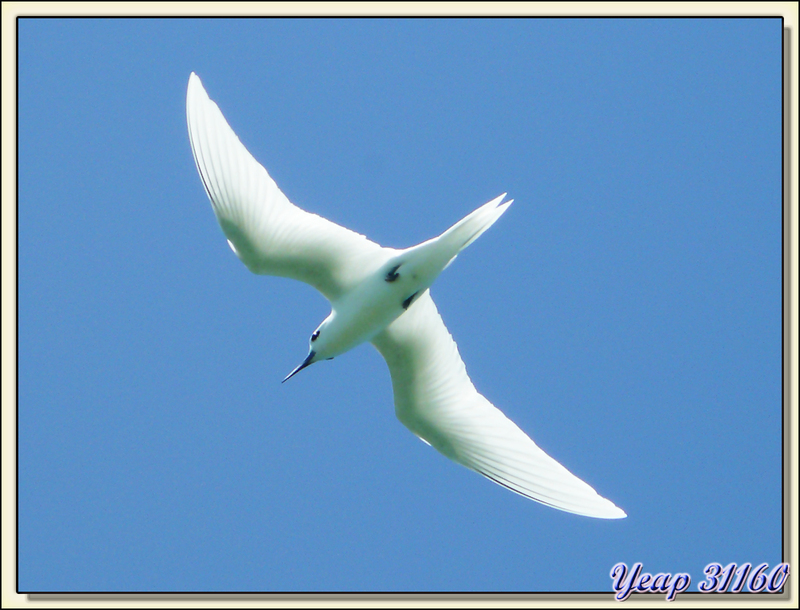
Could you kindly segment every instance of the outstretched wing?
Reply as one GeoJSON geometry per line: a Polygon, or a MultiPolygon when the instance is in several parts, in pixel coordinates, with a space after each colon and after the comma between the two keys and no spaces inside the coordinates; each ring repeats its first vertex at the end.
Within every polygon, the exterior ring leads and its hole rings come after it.
{"type": "Polygon", "coordinates": [[[401,422],[422,439],[451,459],[524,496],[555,508],[574,513],[599,518],[624,518],[626,514],[544,452],[515,424],[476,390],[468,375],[455,343],[445,326],[428,291],[407,311],[373,339],[373,343],[388,363],[393,385],[396,413],[401,422]]]}
{"type": "Polygon", "coordinates": [[[334,300],[388,260],[394,252],[317,215],[306,212],[293,205],[280,190],[264,168],[257,162],[243,145],[228,124],[218,107],[208,96],[198,76],[192,73],[189,79],[187,94],[187,121],[190,141],[197,168],[217,218],[233,250],[253,273],[290,277],[311,284],[330,300],[334,300]]]}

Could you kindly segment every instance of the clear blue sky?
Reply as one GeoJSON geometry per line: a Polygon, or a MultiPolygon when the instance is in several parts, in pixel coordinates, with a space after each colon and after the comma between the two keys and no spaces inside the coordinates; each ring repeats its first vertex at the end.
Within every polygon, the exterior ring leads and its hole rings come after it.
{"type": "Polygon", "coordinates": [[[19,22],[19,585],[22,591],[610,591],[612,565],[642,561],[647,572],[689,572],[696,586],[709,562],[781,562],[781,20],[104,20],[56,19],[19,22]],[[563,513],[524,499],[451,462],[415,438],[394,418],[389,370],[369,344],[279,383],[306,355],[308,335],[330,311],[325,299],[306,284],[250,274],[228,248],[197,175],[187,135],[184,100],[189,73],[195,70],[239,136],[293,202],[389,246],[405,247],[435,236],[479,205],[507,190],[516,203],[440,277],[431,292],[478,388],[557,459],[628,513],[628,519],[608,522],[563,513]]]}

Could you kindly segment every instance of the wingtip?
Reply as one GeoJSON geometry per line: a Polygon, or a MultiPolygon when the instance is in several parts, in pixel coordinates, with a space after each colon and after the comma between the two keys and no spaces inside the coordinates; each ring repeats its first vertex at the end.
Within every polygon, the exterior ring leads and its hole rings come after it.
{"type": "Polygon", "coordinates": [[[186,96],[187,100],[187,113],[190,111],[190,107],[195,107],[202,106],[206,101],[216,105],[209,97],[199,77],[195,72],[191,72],[188,83],[186,96]]]}
{"type": "Polygon", "coordinates": [[[188,83],[187,91],[192,92],[193,90],[204,91],[204,89],[200,79],[195,72],[191,72],[188,83]]]}
{"type": "MultiPolygon", "coordinates": [[[[609,502],[609,505],[597,506],[591,508],[587,507],[564,507],[549,503],[545,503],[547,506],[582,516],[596,519],[611,520],[615,520],[627,518],[627,514],[623,510],[609,502]]],[[[536,501],[541,501],[536,498],[530,497],[536,501]]]]}
{"type": "Polygon", "coordinates": [[[622,519],[627,518],[626,512],[609,501],[610,506],[600,514],[596,515],[597,517],[607,519],[622,519]]]}

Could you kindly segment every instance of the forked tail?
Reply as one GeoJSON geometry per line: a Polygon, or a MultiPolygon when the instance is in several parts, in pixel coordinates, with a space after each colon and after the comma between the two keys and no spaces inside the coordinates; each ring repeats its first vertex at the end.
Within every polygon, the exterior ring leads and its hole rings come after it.
{"type": "Polygon", "coordinates": [[[507,193],[503,194],[480,207],[465,217],[439,236],[436,240],[442,251],[447,252],[449,257],[446,267],[454,260],[457,254],[472,243],[500,217],[513,202],[513,200],[501,203],[507,193]]]}
{"type": "Polygon", "coordinates": [[[419,292],[430,287],[437,276],[455,259],[459,252],[468,246],[493,224],[506,210],[513,200],[501,204],[505,193],[477,209],[437,237],[401,251],[399,255],[387,263],[385,281],[391,283],[404,274],[413,277],[416,281],[415,285],[419,292]]]}

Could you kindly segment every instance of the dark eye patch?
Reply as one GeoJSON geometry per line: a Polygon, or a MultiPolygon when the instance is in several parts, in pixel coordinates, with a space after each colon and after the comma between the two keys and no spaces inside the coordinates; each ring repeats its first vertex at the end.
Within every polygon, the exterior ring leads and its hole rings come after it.
{"type": "Polygon", "coordinates": [[[318,337],[321,331],[317,330],[312,334],[311,338],[311,342],[314,342],[318,337]]]}

